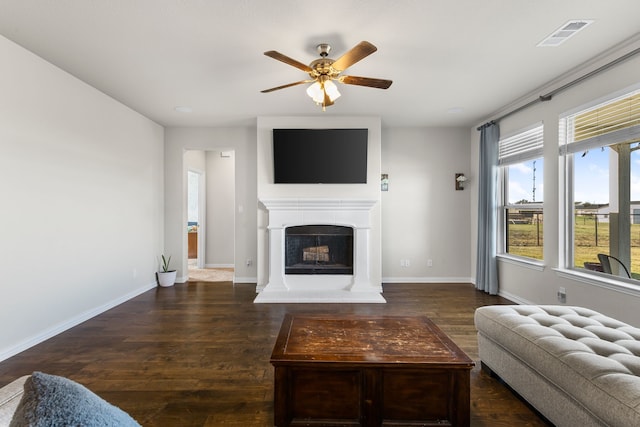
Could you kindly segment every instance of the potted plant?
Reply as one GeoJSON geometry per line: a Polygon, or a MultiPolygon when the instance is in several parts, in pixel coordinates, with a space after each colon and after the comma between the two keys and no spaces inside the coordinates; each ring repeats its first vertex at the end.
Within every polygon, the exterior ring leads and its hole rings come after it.
{"type": "Polygon", "coordinates": [[[171,255],[167,258],[163,255],[161,256],[162,260],[161,271],[157,272],[157,281],[159,286],[164,287],[168,287],[174,285],[176,278],[177,270],[169,270],[169,266],[171,258],[171,255]]]}

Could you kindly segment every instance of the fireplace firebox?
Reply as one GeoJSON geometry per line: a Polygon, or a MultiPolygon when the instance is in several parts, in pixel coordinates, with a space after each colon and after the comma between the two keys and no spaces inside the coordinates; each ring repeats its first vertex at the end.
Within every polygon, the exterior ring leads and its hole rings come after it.
{"type": "Polygon", "coordinates": [[[344,226],[326,225],[304,225],[285,228],[285,274],[316,274],[353,275],[353,228],[344,226]]]}

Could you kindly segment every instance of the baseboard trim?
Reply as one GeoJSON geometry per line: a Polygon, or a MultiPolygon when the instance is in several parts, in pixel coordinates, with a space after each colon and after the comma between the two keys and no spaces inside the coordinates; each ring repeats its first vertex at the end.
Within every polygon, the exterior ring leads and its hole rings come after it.
{"type": "Polygon", "coordinates": [[[65,321],[51,327],[34,336],[30,337],[15,345],[1,352],[0,353],[0,362],[9,358],[65,331],[80,324],[121,304],[141,294],[157,287],[156,281],[137,289],[107,303],[84,312],[65,321]]]}
{"type": "Polygon", "coordinates": [[[205,268],[234,268],[235,266],[233,263],[231,264],[205,264],[205,268]]]}
{"type": "Polygon", "coordinates": [[[382,280],[383,283],[471,283],[471,277],[383,277],[382,280]]]}
{"type": "Polygon", "coordinates": [[[499,289],[498,291],[498,295],[520,305],[538,305],[535,303],[505,291],[503,291],[499,289]]]}
{"type": "Polygon", "coordinates": [[[233,280],[234,284],[254,284],[254,286],[257,282],[257,277],[241,277],[235,276],[233,280]]]}

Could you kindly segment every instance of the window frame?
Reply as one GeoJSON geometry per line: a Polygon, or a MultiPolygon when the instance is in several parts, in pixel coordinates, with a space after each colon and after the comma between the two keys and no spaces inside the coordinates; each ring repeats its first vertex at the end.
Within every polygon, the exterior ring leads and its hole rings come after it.
{"type": "Polygon", "coordinates": [[[540,121],[518,130],[500,138],[499,143],[498,182],[497,218],[498,222],[497,256],[536,266],[544,266],[544,239],[542,244],[543,250],[542,259],[513,254],[508,252],[508,228],[507,213],[509,209],[520,209],[525,208],[538,211],[544,214],[544,202],[523,204],[509,204],[509,166],[532,160],[542,160],[544,168],[544,123],[540,121]],[[505,141],[522,138],[526,134],[531,134],[531,142],[523,145],[515,152],[511,150],[503,150],[505,141]],[[504,151],[509,151],[508,155],[503,154],[504,151]]]}
{"type": "MultiPolygon", "coordinates": [[[[580,115],[616,102],[621,99],[636,96],[640,93],[640,83],[632,86],[599,98],[572,109],[560,115],[559,120],[559,159],[560,195],[563,199],[560,204],[560,219],[559,223],[561,239],[560,244],[559,270],[581,277],[587,282],[601,286],[637,290],[640,286],[640,281],[636,279],[623,277],[591,270],[575,265],[575,184],[574,180],[575,170],[575,155],[582,151],[604,147],[610,147],[619,143],[626,143],[619,139],[635,130],[637,136],[638,125],[628,127],[618,131],[606,132],[601,135],[578,141],[571,141],[573,137],[575,118],[580,115]]],[[[628,269],[631,273],[631,264],[628,269]]]]}

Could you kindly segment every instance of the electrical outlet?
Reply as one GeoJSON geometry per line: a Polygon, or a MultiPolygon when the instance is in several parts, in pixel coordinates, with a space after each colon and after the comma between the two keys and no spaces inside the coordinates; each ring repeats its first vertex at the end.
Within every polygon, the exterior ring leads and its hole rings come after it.
{"type": "Polygon", "coordinates": [[[563,287],[559,287],[557,294],[557,298],[560,303],[566,303],[566,289],[563,287]]]}
{"type": "Polygon", "coordinates": [[[246,262],[246,266],[252,266],[253,262],[252,259],[247,259],[246,262]]]}
{"type": "Polygon", "coordinates": [[[432,259],[428,259],[427,261],[427,265],[428,267],[432,267],[433,266],[433,262],[432,259]]]}
{"type": "Polygon", "coordinates": [[[408,267],[410,266],[410,261],[409,259],[405,259],[405,266],[408,267]]]}

